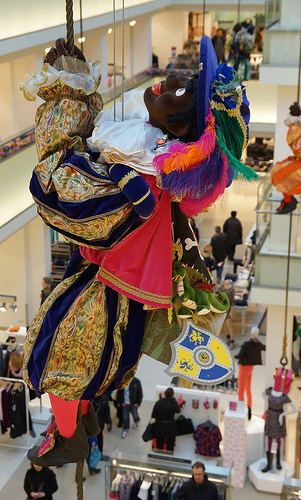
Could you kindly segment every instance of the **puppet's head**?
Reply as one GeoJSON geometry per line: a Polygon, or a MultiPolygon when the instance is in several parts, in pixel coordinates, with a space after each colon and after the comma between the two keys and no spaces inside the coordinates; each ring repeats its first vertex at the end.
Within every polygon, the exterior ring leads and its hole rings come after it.
{"type": "MultiPolygon", "coordinates": [[[[179,82],[173,96],[169,96],[169,106],[177,98],[181,105],[176,121],[173,115],[168,117],[182,132],[182,136],[175,133],[175,137],[181,138],[192,132],[184,115],[185,111],[184,101],[186,98],[187,106],[193,107],[193,114],[190,110],[188,115],[194,117],[196,112],[197,123],[193,127],[193,134],[194,140],[187,143],[179,142],[173,143],[167,153],[158,154],[154,160],[155,167],[160,175],[162,188],[170,193],[173,199],[181,200],[180,206],[182,211],[189,216],[193,216],[213,204],[223,193],[226,187],[230,185],[235,177],[240,176],[249,180],[257,178],[257,174],[239,161],[243,150],[247,146],[248,136],[248,127],[250,115],[248,101],[243,87],[236,72],[224,63],[218,65],[216,56],[210,37],[202,36],[200,46],[199,74],[187,82],[179,82]]],[[[170,85],[169,76],[166,81],[152,87],[152,92],[158,94],[166,107],[167,96],[163,95],[170,85]]],[[[146,98],[146,104],[149,110],[148,102],[146,98]]],[[[145,97],[150,97],[148,92],[145,97]]]]}

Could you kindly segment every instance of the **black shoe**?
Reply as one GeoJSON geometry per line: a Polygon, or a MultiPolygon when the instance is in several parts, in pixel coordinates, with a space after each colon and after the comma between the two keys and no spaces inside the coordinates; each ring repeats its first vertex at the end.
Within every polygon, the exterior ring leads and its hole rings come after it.
{"type": "Polygon", "coordinates": [[[45,467],[61,465],[68,463],[77,463],[86,459],[89,454],[89,445],[85,429],[82,424],[78,424],[74,435],[70,438],[66,438],[57,433],[54,437],[55,443],[52,449],[39,456],[40,448],[45,447],[46,442],[43,443],[42,447],[36,446],[30,449],[27,454],[28,459],[33,463],[40,466],[45,467]]]}
{"type": "Polygon", "coordinates": [[[36,433],[33,428],[29,431],[29,433],[31,436],[31,437],[35,438],[36,437],[36,433]]]}
{"type": "Polygon", "coordinates": [[[93,403],[89,403],[89,409],[88,413],[82,416],[82,423],[85,428],[86,434],[88,438],[94,437],[98,435],[100,433],[100,429],[98,421],[97,415],[94,408],[93,403]]]}
{"type": "Polygon", "coordinates": [[[121,421],[119,421],[117,427],[119,428],[123,427],[123,422],[121,421]]]}
{"type": "Polygon", "coordinates": [[[273,456],[271,452],[267,451],[266,453],[267,457],[267,464],[265,468],[260,471],[264,473],[265,473],[272,469],[272,462],[273,456]]]}
{"type": "Polygon", "coordinates": [[[297,201],[295,197],[293,195],[291,201],[286,203],[278,210],[276,210],[278,214],[286,214],[291,212],[296,209],[297,205],[297,201]]]}
{"type": "Polygon", "coordinates": [[[92,476],[93,475],[97,474],[101,472],[101,469],[93,468],[89,468],[89,472],[92,476]]]}
{"type": "Polygon", "coordinates": [[[251,420],[252,416],[252,414],[251,407],[248,407],[248,420],[251,420]]]}

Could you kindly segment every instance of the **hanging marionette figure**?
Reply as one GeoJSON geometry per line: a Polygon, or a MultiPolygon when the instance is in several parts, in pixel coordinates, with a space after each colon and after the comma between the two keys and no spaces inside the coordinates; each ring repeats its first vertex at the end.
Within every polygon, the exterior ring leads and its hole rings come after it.
{"type": "Polygon", "coordinates": [[[182,261],[190,287],[197,283],[198,293],[189,288],[189,293],[198,297],[198,303],[190,314],[196,324],[205,325],[209,331],[216,332],[215,323],[229,307],[225,294],[215,295],[210,286],[211,280],[187,217],[195,215],[212,204],[238,176],[251,180],[257,178],[254,172],[239,161],[248,139],[249,108],[244,89],[234,71],[224,63],[219,68],[210,38],[203,36],[200,48],[200,73],[189,79],[175,74],[145,90],[131,91],[123,95],[124,121],[121,102],[109,111],[102,111],[102,101],[97,89],[100,79],[98,67],[86,62],[82,53],[76,48],[75,57],[70,57],[64,39],[59,39],[47,55],[42,71],[22,85],[23,95],[32,100],[39,96],[45,101],[36,112],[36,144],[39,161],[32,176],[30,188],[40,215],[45,223],[79,246],[73,255],[63,280],[47,298],[31,324],[26,341],[23,377],[38,394],[48,392],[55,417],[42,446],[29,449],[28,458],[34,463],[45,466],[85,460],[89,452],[87,438],[98,434],[98,423],[90,402],[95,396],[126,387],[134,377],[142,352],[168,364],[171,356],[170,343],[178,337],[182,324],[176,312],[183,304],[172,304],[172,265],[175,260],[182,261]],[[79,400],[82,404],[82,422],[77,422],[79,400]]]}
{"type": "Polygon", "coordinates": [[[301,190],[301,109],[298,102],[294,102],[290,107],[290,112],[285,122],[288,127],[287,138],[287,142],[293,152],[294,156],[290,156],[284,160],[275,164],[271,171],[271,180],[276,189],[284,195],[279,207],[276,210],[278,214],[286,214],[295,210],[298,202],[294,195],[300,194],[301,190]]]}

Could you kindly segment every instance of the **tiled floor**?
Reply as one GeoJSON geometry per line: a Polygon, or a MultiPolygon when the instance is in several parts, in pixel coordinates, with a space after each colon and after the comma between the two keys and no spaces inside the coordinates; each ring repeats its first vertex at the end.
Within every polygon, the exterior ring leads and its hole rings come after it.
{"type": "MultiPolygon", "coordinates": [[[[169,385],[170,379],[168,375],[164,373],[165,366],[144,356],[139,365],[137,376],[142,382],[144,394],[144,400],[139,410],[142,424],[136,430],[131,429],[126,439],[121,439],[121,431],[117,427],[114,406],[110,407],[113,420],[113,427],[111,432],[104,431],[104,455],[110,455],[117,446],[119,451],[138,454],[142,456],[150,451],[150,444],[142,442],[141,435],[148,420],[156,397],[154,388],[156,384],[169,385]]],[[[255,214],[253,210],[256,204],[256,184],[245,184],[235,181],[227,191],[222,200],[212,207],[208,213],[201,214],[197,220],[200,233],[200,247],[208,243],[214,231],[215,225],[221,225],[230,214],[231,210],[237,210],[239,218],[243,225],[245,238],[255,222],[255,214]]],[[[29,463],[25,457],[25,449],[0,447],[0,500],[7,500],[24,498],[23,482],[26,471],[29,467],[29,463]]],[[[238,351],[239,347],[248,336],[251,327],[257,325],[260,321],[264,312],[264,306],[251,303],[246,313],[245,335],[241,336],[241,312],[235,310],[233,320],[236,347],[233,354],[238,351]]],[[[77,498],[75,478],[75,465],[70,464],[55,470],[60,490],[54,495],[55,499],[73,500],[77,498]]],[[[101,471],[100,475],[90,476],[85,465],[84,500],[105,500],[104,462],[100,462],[101,471]]],[[[264,383],[264,367],[256,366],[254,370],[252,386],[253,400],[253,414],[261,417],[264,410],[264,403],[261,395],[265,388],[264,383]]],[[[280,495],[258,492],[247,478],[244,489],[232,488],[232,500],[239,500],[243,497],[248,500],[270,500],[280,498],[280,495]]],[[[191,451],[188,451],[189,458],[194,460],[193,441],[191,437],[178,437],[175,453],[187,455],[187,445],[191,442],[191,451]]],[[[4,436],[0,436],[0,444],[19,444],[25,447],[30,446],[36,439],[19,438],[17,443],[13,442],[4,436]]],[[[290,396],[298,408],[300,401],[300,392],[297,388],[298,382],[294,382],[290,396]]],[[[225,411],[229,398],[229,394],[221,394],[221,412],[225,411]]],[[[237,249],[236,258],[242,257],[244,253],[244,246],[240,245],[237,249]]],[[[34,424],[37,435],[45,426],[34,424]]],[[[232,272],[232,265],[226,263],[225,272],[232,272]]],[[[294,442],[291,447],[291,453],[294,454],[294,442]]],[[[261,335],[261,340],[265,343],[265,337],[261,335]]],[[[234,393],[231,398],[236,397],[234,393]]]]}

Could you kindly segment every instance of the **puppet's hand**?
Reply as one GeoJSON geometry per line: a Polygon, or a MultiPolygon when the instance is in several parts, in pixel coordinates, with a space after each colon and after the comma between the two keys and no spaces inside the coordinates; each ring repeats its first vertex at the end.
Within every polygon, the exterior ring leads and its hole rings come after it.
{"type": "Polygon", "coordinates": [[[115,164],[109,167],[108,171],[110,175],[126,197],[132,202],[135,211],[141,220],[146,220],[151,216],[155,208],[156,202],[154,197],[146,181],[131,167],[121,164],[115,164]]]}
{"type": "MultiPolygon", "coordinates": [[[[58,38],[55,43],[55,47],[52,47],[46,56],[44,62],[53,65],[57,58],[63,55],[67,57],[68,56],[70,55],[67,50],[66,42],[65,42],[64,38],[58,38]]],[[[81,60],[85,62],[86,61],[85,57],[82,52],[78,47],[74,46],[74,56],[81,60]]]]}

